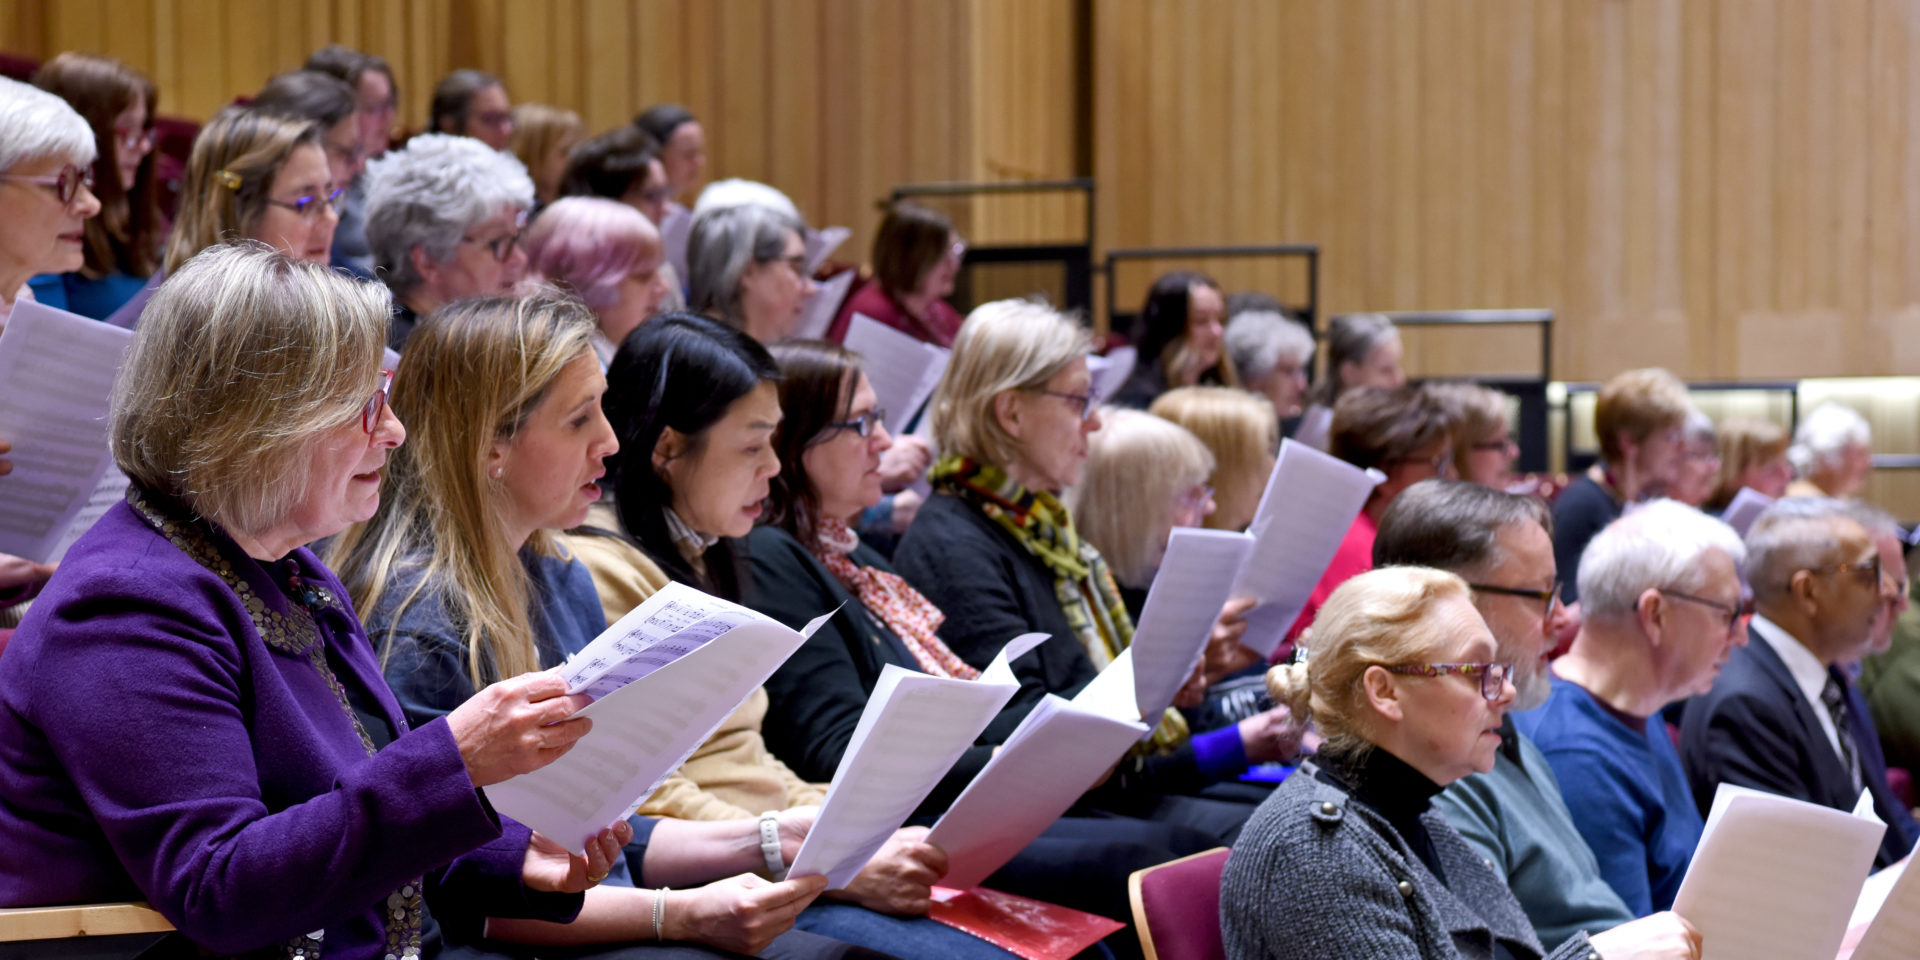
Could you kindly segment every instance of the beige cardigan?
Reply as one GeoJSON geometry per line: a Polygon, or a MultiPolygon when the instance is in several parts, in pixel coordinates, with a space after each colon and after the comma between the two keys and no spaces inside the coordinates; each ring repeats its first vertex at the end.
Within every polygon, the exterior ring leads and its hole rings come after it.
{"type": "MultiPolygon", "coordinates": [[[[758,816],[762,813],[824,802],[824,787],[805,782],[768,750],[760,731],[770,702],[764,688],[757,688],[640,808],[641,815],[684,820],[719,820],[758,816]]],[[[590,571],[610,625],[670,582],[662,570],[625,538],[572,532],[558,538],[590,571]]],[[[589,517],[589,525],[616,530],[618,522],[608,507],[600,504],[589,517]]]]}

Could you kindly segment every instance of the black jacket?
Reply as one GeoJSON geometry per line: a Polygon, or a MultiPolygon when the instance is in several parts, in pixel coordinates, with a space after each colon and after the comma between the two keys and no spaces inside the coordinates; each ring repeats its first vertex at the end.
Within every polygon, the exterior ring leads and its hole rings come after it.
{"type": "MultiPolygon", "coordinates": [[[[1682,725],[1680,755],[1702,816],[1709,811],[1717,784],[1726,782],[1850,811],[1860,796],[1813,710],[1784,663],[1764,638],[1750,628],[1749,644],[1734,650],[1710,692],[1689,702],[1682,725]]],[[[1884,763],[1876,764],[1868,750],[1859,751],[1867,788],[1872,793],[1877,815],[1889,825],[1875,863],[1882,868],[1905,856],[1914,842],[1904,831],[1887,781],[1884,763]]]]}

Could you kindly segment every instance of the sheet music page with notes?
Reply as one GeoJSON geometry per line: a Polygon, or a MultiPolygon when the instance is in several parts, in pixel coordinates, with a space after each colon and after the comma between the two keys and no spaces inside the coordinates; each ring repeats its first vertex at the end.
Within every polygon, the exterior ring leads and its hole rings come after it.
{"type": "Polygon", "coordinates": [[[797,632],[772,619],[674,582],[625,617],[559,668],[571,689],[597,698],[576,715],[594,718],[594,728],[567,753],[544,768],[484,789],[494,807],[578,854],[592,834],[629,815],[833,613],[828,611],[797,632]]]}
{"type": "Polygon", "coordinates": [[[1282,441],[1279,455],[1249,532],[1257,539],[1233,586],[1231,596],[1253,596],[1261,602],[1247,616],[1248,628],[1241,642],[1250,649],[1270,657],[1285,638],[1375,486],[1386,478],[1377,471],[1363,470],[1290,439],[1282,441]]]}
{"type": "Polygon", "coordinates": [[[132,335],[130,331],[24,299],[16,305],[0,337],[0,436],[12,442],[13,471],[0,479],[0,551],[43,563],[58,560],[75,539],[124,495],[127,479],[114,468],[108,445],[108,418],[111,390],[132,335]]]}

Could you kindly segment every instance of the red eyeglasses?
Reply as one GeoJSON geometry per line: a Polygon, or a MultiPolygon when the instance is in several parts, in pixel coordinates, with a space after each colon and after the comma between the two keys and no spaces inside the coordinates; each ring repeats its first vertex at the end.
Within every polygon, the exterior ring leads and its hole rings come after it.
{"type": "Polygon", "coordinates": [[[361,415],[363,429],[369,436],[373,435],[387,406],[388,398],[393,380],[393,370],[382,369],[380,384],[373,396],[367,401],[362,410],[361,415]]]}

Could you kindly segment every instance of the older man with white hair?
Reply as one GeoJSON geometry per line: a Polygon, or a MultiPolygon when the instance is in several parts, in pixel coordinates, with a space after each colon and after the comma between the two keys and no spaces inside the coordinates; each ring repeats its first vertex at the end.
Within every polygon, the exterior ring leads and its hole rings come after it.
{"type": "Polygon", "coordinates": [[[1914,842],[1910,824],[1890,790],[1880,749],[1865,743],[1871,724],[1844,666],[1864,656],[1895,595],[1873,536],[1847,503],[1824,498],[1787,498],[1772,505],[1756,520],[1748,535],[1749,577],[1757,610],[1750,627],[1754,641],[1734,656],[1712,692],[1687,705],[1680,746],[1699,810],[1706,810],[1719,783],[1731,783],[1851,811],[1865,790],[1872,794],[1877,815],[1889,825],[1875,863],[1884,867],[1906,856],[1914,842]]]}
{"type": "Polygon", "coordinates": [[[1855,409],[1828,401],[1816,407],[1797,425],[1788,457],[1799,477],[1788,486],[1787,495],[1791,497],[1823,497],[1844,498],[1858,496],[1863,492],[1872,469],[1871,430],[1866,420],[1855,409]]]}
{"type": "Polygon", "coordinates": [[[528,260],[518,243],[528,210],[534,202],[534,186],[523,165],[516,158],[469,137],[425,133],[367,166],[366,235],[378,273],[393,293],[396,308],[388,345],[400,351],[419,320],[449,301],[472,296],[510,294],[521,284],[528,260]]]}
{"type": "Polygon", "coordinates": [[[1555,663],[1551,694],[1543,708],[1515,718],[1520,730],[1532,738],[1553,768],[1577,828],[1599,862],[1602,874],[1636,916],[1670,908],[1704,826],[1677,752],[1659,712],[1666,704],[1708,691],[1732,647],[1746,643],[1740,567],[1747,552],[1732,528],[1674,500],[1658,500],[1633,510],[1603,529],[1587,546],[1577,571],[1585,618],[1569,652],[1555,663]]]}

